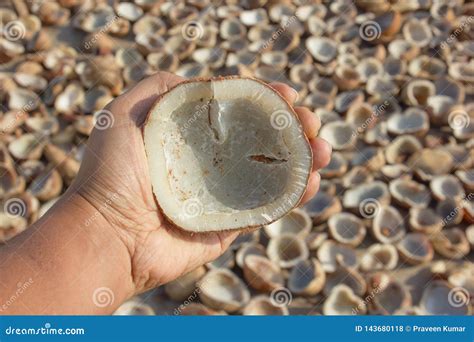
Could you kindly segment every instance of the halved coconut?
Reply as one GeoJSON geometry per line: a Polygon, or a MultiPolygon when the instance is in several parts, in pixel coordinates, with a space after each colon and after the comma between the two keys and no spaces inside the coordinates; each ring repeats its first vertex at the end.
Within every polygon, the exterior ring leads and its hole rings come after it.
{"type": "Polygon", "coordinates": [[[175,311],[177,315],[178,314],[184,316],[212,316],[214,315],[223,316],[228,314],[225,311],[221,310],[216,310],[212,309],[205,305],[201,303],[197,303],[191,302],[186,306],[183,305],[183,308],[175,311]]]}
{"type": "Polygon", "coordinates": [[[431,239],[434,248],[436,252],[445,257],[451,259],[460,259],[466,256],[470,251],[470,245],[468,240],[464,231],[458,228],[449,228],[451,229],[446,229],[432,236],[431,239]]]}
{"type": "Polygon", "coordinates": [[[245,260],[248,256],[255,255],[260,256],[264,256],[266,255],[266,251],[263,245],[260,244],[256,242],[247,242],[241,245],[235,256],[235,261],[237,265],[241,268],[245,267],[244,266],[245,260]]]}
{"type": "Polygon", "coordinates": [[[431,261],[434,255],[434,251],[431,243],[429,239],[426,235],[419,233],[408,233],[402,240],[398,242],[397,246],[400,255],[405,261],[411,265],[415,265],[431,261]]]}
{"type": "Polygon", "coordinates": [[[144,128],[144,139],[153,189],[156,199],[164,214],[169,220],[181,229],[192,232],[201,232],[244,229],[268,224],[283,216],[298,204],[305,191],[312,164],[311,148],[295,113],[289,104],[272,88],[254,79],[230,77],[201,80],[193,80],[181,83],[160,97],[150,112],[144,128]]]}
{"type": "Polygon", "coordinates": [[[342,265],[338,265],[335,271],[327,274],[326,282],[323,291],[325,295],[330,295],[336,286],[343,284],[349,287],[356,295],[362,296],[366,293],[367,289],[367,284],[364,278],[360,272],[354,268],[350,267],[346,267],[342,265]]]}
{"type": "Polygon", "coordinates": [[[284,217],[277,221],[269,225],[264,228],[265,233],[271,238],[275,237],[282,234],[293,234],[302,237],[306,236],[310,231],[312,227],[312,219],[306,211],[302,209],[296,208],[290,213],[284,217]]]}
{"type": "Polygon", "coordinates": [[[338,152],[334,152],[331,157],[331,159],[328,165],[320,170],[319,172],[322,178],[332,178],[339,177],[346,173],[348,168],[348,162],[346,158],[342,154],[338,152]]]}
{"type": "Polygon", "coordinates": [[[367,310],[366,302],[361,298],[359,296],[355,295],[351,288],[345,285],[341,284],[336,286],[328,297],[324,303],[323,308],[323,313],[326,315],[348,315],[365,314],[367,310]]]}
{"type": "Polygon", "coordinates": [[[387,122],[387,127],[389,132],[395,135],[412,134],[420,136],[425,134],[429,128],[429,121],[428,116],[425,111],[418,108],[411,107],[401,114],[396,114],[390,117],[387,122]]]}
{"type": "Polygon", "coordinates": [[[288,315],[288,308],[284,306],[280,306],[275,304],[273,299],[268,297],[264,295],[259,295],[252,298],[248,304],[244,307],[242,311],[243,315],[249,316],[266,315],[277,316],[284,315],[288,315]]]}
{"type": "Polygon", "coordinates": [[[326,280],[326,275],[320,263],[317,259],[307,260],[301,261],[295,265],[288,277],[288,286],[292,293],[307,296],[314,296],[322,290],[326,280]]]}
{"type": "Polygon", "coordinates": [[[362,166],[354,166],[342,179],[342,184],[344,188],[348,189],[361,184],[366,183],[372,182],[374,177],[366,167],[362,166]]]}
{"type": "Polygon", "coordinates": [[[150,316],[155,315],[153,308],[149,305],[143,302],[139,298],[135,298],[129,300],[124,303],[115,311],[113,315],[126,316],[150,316]]]}
{"type": "Polygon", "coordinates": [[[439,216],[443,218],[443,225],[448,226],[459,224],[463,219],[463,210],[461,210],[458,200],[452,198],[448,198],[441,201],[436,205],[436,211],[439,216]]]}
{"type": "Polygon", "coordinates": [[[407,208],[422,208],[427,207],[431,199],[430,193],[426,186],[411,179],[402,178],[398,178],[390,182],[389,187],[390,192],[396,202],[400,205],[407,208]]]}
{"type": "Polygon", "coordinates": [[[342,212],[334,215],[328,220],[329,231],[332,237],[337,241],[341,243],[349,245],[355,247],[359,245],[363,240],[366,234],[366,229],[364,225],[363,221],[353,214],[346,212],[342,212]]]}
{"type": "Polygon", "coordinates": [[[284,279],[280,269],[275,263],[265,257],[257,255],[250,255],[245,258],[243,270],[244,272],[244,277],[248,284],[257,290],[269,292],[284,285],[284,279]]]}
{"type": "Polygon", "coordinates": [[[192,271],[168,283],[164,287],[165,293],[172,299],[176,301],[183,301],[195,291],[198,281],[206,274],[206,270],[204,266],[200,266],[192,271]]]}
{"type": "Polygon", "coordinates": [[[374,314],[391,315],[400,310],[404,310],[412,305],[412,298],[409,290],[403,283],[391,277],[385,273],[375,273],[370,279],[369,293],[373,294],[373,300],[369,301],[369,313],[374,314]]]}
{"type": "Polygon", "coordinates": [[[362,257],[360,263],[360,267],[362,271],[367,272],[371,271],[388,270],[392,270],[397,266],[398,262],[398,254],[397,250],[393,245],[389,244],[379,244],[377,243],[370,246],[362,257]]]}
{"type": "Polygon", "coordinates": [[[227,312],[232,312],[236,311],[245,305],[250,299],[250,294],[249,290],[242,280],[230,270],[221,268],[209,271],[198,283],[199,291],[198,291],[201,301],[206,305],[216,310],[223,310],[227,312]]]}
{"type": "Polygon", "coordinates": [[[456,200],[460,200],[465,197],[465,192],[463,187],[461,183],[458,178],[452,175],[440,175],[433,178],[430,183],[430,187],[434,196],[439,200],[444,200],[448,198],[451,198],[456,200]]]}
{"type": "Polygon", "coordinates": [[[467,268],[462,267],[449,274],[448,279],[449,283],[456,287],[461,287],[465,289],[468,293],[471,299],[474,295],[474,271],[473,267],[467,268]]]}
{"type": "Polygon", "coordinates": [[[418,232],[428,234],[433,234],[438,233],[442,229],[444,224],[443,220],[434,209],[430,208],[411,208],[409,214],[409,224],[411,228],[414,232],[418,232]]]}
{"type": "Polygon", "coordinates": [[[332,240],[328,240],[323,242],[317,252],[317,258],[321,263],[324,270],[328,273],[335,272],[338,266],[342,266],[352,268],[356,267],[358,262],[356,253],[354,248],[349,246],[337,243],[332,240]]]}
{"type": "Polygon", "coordinates": [[[374,218],[372,224],[372,233],[375,239],[382,243],[394,243],[398,241],[404,237],[406,233],[404,219],[400,213],[398,209],[392,206],[382,206],[375,209],[375,213],[374,218]]]}
{"type": "Polygon", "coordinates": [[[309,251],[307,246],[304,240],[297,236],[290,234],[282,234],[270,239],[266,251],[269,258],[275,263],[282,268],[290,268],[296,265],[300,260],[306,260],[309,256],[309,251]]]}
{"type": "Polygon", "coordinates": [[[309,214],[312,218],[315,225],[323,222],[328,219],[332,215],[342,210],[341,203],[337,196],[325,192],[320,191],[316,195],[311,201],[307,203],[304,207],[309,214]]]}
{"type": "Polygon", "coordinates": [[[422,311],[422,314],[429,315],[468,315],[472,314],[472,308],[470,304],[470,298],[469,293],[464,287],[455,287],[443,280],[432,281],[424,290],[420,302],[420,307],[422,311]]]}

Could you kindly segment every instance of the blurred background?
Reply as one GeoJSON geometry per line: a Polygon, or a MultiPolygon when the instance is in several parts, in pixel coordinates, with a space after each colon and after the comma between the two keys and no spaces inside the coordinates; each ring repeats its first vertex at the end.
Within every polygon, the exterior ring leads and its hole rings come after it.
{"type": "Polygon", "coordinates": [[[101,109],[117,95],[159,69],[187,77],[205,77],[236,74],[287,83],[299,92],[298,104],[310,107],[324,124],[319,135],[330,143],[334,151],[330,165],[321,171],[321,190],[309,204],[259,231],[241,236],[221,258],[168,284],[125,303],[116,314],[211,315],[215,314],[328,315],[352,314],[469,315],[473,312],[474,178],[474,100],[474,2],[459,0],[411,0],[393,1],[371,0],[191,0],[187,1],[137,0],[131,2],[88,0],[10,0],[0,4],[0,239],[4,242],[21,232],[51,207],[76,176],[88,136],[94,126],[113,126],[113,117],[101,109]]]}

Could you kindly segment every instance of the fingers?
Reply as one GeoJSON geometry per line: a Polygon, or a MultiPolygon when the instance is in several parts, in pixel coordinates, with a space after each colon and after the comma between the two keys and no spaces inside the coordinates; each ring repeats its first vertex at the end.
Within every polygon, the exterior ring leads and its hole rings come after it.
{"type": "Polygon", "coordinates": [[[236,231],[229,231],[225,232],[218,232],[222,251],[221,250],[222,254],[240,234],[240,232],[236,231]]]}
{"type": "MultiPolygon", "coordinates": [[[[293,108],[301,121],[305,133],[309,140],[314,139],[317,135],[321,126],[321,122],[318,116],[306,107],[298,106],[293,108]]],[[[270,86],[277,91],[292,105],[297,100],[298,94],[296,90],[283,83],[275,82],[270,84],[270,86]]]]}
{"type": "Polygon", "coordinates": [[[288,101],[290,105],[293,105],[296,101],[298,97],[298,94],[296,90],[287,85],[283,83],[277,82],[273,82],[275,83],[270,83],[269,85],[288,101]]]}
{"type": "Polygon", "coordinates": [[[312,139],[316,137],[318,133],[321,126],[321,122],[318,116],[306,107],[294,107],[295,111],[297,114],[302,124],[305,133],[308,139],[312,139]]]}
{"type": "Polygon", "coordinates": [[[123,101],[123,105],[130,107],[134,103],[148,98],[151,96],[157,97],[171,88],[185,80],[185,78],[166,72],[158,72],[141,81],[132,88],[123,94],[118,97],[117,100],[127,99],[127,101],[123,101]]]}
{"type": "Polygon", "coordinates": [[[320,185],[320,180],[321,178],[319,173],[314,171],[310,174],[310,176],[308,181],[308,185],[306,191],[301,200],[300,205],[303,205],[311,199],[318,192],[320,185]]]}
{"type": "Polygon", "coordinates": [[[317,170],[327,166],[330,161],[332,148],[326,141],[320,138],[310,139],[310,143],[313,153],[313,170],[317,170]]]}
{"type": "Polygon", "coordinates": [[[185,78],[166,72],[159,72],[146,78],[129,90],[122,94],[111,102],[106,108],[114,114],[117,119],[129,113],[131,117],[139,126],[142,123],[148,111],[159,96],[167,91],[171,88],[185,80],[185,78]]]}
{"type": "MultiPolygon", "coordinates": [[[[321,127],[321,122],[318,116],[306,107],[297,106],[299,107],[293,107],[303,127],[305,133],[309,140],[313,154],[313,170],[308,181],[308,185],[307,190],[300,203],[303,204],[310,200],[316,194],[319,189],[321,175],[315,171],[327,166],[330,161],[332,149],[330,145],[324,140],[316,137],[321,127]]],[[[269,85],[277,91],[292,105],[297,101],[298,93],[294,89],[283,83],[278,83],[276,82],[269,85]]]]}

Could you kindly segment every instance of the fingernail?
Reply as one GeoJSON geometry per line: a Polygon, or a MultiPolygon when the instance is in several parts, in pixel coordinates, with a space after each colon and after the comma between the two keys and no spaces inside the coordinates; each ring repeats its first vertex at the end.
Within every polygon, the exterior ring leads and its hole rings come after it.
{"type": "Polygon", "coordinates": [[[319,181],[321,181],[321,176],[319,172],[316,172],[316,176],[319,181]]]}
{"type": "Polygon", "coordinates": [[[299,94],[298,91],[293,88],[291,88],[291,89],[294,94],[294,102],[297,102],[299,98],[299,94]]]}

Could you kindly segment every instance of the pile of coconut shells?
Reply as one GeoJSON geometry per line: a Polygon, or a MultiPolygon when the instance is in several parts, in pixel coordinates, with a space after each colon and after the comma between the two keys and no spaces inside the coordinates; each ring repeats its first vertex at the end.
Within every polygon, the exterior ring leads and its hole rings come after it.
{"type": "Polygon", "coordinates": [[[326,314],[442,314],[465,315],[473,313],[474,295],[474,166],[474,3],[461,0],[384,1],[380,0],[280,0],[190,0],[186,1],[136,0],[128,2],[91,0],[12,1],[0,8],[1,33],[0,38],[0,201],[0,241],[6,241],[25,229],[53,204],[75,177],[83,155],[84,144],[95,123],[97,114],[109,101],[150,74],[162,69],[188,78],[236,74],[287,83],[299,92],[298,104],[310,107],[323,123],[320,135],[332,145],[334,152],[330,164],[321,171],[321,189],[310,203],[268,226],[240,237],[222,257],[168,284],[125,303],[116,314],[212,315],[217,314],[326,314]]]}

